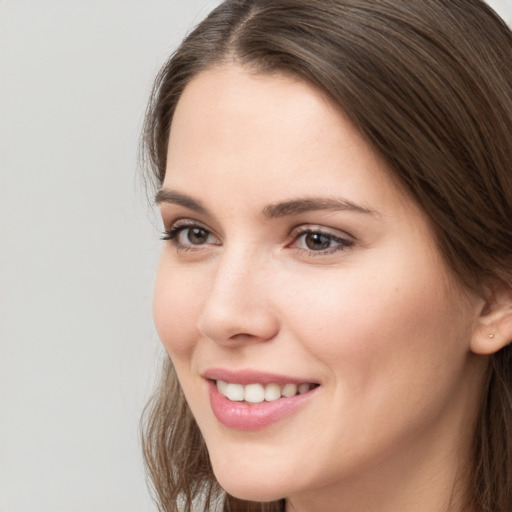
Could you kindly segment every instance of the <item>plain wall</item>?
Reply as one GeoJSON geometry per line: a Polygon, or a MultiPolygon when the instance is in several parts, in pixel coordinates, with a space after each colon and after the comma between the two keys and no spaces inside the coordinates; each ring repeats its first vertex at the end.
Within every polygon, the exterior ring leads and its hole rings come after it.
{"type": "MultiPolygon", "coordinates": [[[[185,0],[0,0],[0,512],[142,512],[155,510],[145,486],[138,436],[138,419],[158,373],[161,349],[152,325],[151,308],[152,285],[158,254],[158,222],[148,210],[136,170],[136,151],[140,126],[150,84],[160,65],[183,36],[217,1],[185,0]]],[[[512,0],[493,0],[491,4],[512,22],[512,0]]]]}
{"type": "Polygon", "coordinates": [[[2,0],[0,4],[0,512],[138,512],[155,510],[145,485],[138,435],[138,419],[158,373],[161,348],[153,329],[151,310],[152,286],[160,243],[157,222],[149,212],[141,184],[137,181],[136,154],[140,126],[153,77],[182,36],[218,2],[201,0],[2,0]]]}
{"type": "Polygon", "coordinates": [[[508,24],[508,25],[512,27],[512,0],[487,0],[487,3],[493,7],[502,17],[508,24]]]}

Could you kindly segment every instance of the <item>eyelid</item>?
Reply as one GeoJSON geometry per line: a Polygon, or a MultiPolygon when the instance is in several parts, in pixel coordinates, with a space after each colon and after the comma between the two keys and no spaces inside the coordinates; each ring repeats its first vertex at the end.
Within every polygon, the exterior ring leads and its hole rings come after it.
{"type": "Polygon", "coordinates": [[[208,231],[212,233],[212,230],[202,222],[195,219],[185,218],[178,218],[166,223],[164,222],[168,227],[165,228],[170,231],[174,229],[185,227],[199,227],[208,231]]]}
{"type": "Polygon", "coordinates": [[[327,227],[319,225],[311,224],[302,224],[292,229],[288,238],[292,241],[298,236],[305,233],[318,233],[335,238],[340,238],[349,241],[355,242],[355,237],[344,231],[334,228],[327,227]]]}

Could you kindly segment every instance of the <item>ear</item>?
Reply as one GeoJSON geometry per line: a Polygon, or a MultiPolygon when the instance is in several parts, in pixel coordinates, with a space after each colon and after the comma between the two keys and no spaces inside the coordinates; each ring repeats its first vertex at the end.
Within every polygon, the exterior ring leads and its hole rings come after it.
{"type": "Polygon", "coordinates": [[[500,282],[493,287],[477,320],[477,324],[473,332],[470,348],[474,353],[482,355],[490,355],[497,352],[502,348],[512,342],[512,286],[504,282],[500,282]]]}

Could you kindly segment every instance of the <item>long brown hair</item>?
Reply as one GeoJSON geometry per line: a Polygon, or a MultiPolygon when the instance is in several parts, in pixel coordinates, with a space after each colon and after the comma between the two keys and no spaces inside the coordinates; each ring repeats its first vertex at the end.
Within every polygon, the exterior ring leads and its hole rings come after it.
{"type": "MultiPolygon", "coordinates": [[[[148,108],[143,138],[143,153],[157,188],[162,184],[165,175],[168,138],[174,111],[185,86],[200,72],[230,61],[260,73],[290,73],[317,86],[333,98],[388,165],[390,170],[431,219],[439,247],[455,274],[465,286],[483,294],[490,278],[512,285],[512,33],[502,20],[481,0],[225,0],[184,41],[158,74],[148,108]]],[[[145,458],[162,512],[214,510],[249,512],[284,510],[284,501],[264,504],[241,501],[223,493],[214,478],[204,442],[182,393],[171,363],[166,360],[161,385],[145,411],[143,441],[145,458]]],[[[509,345],[491,357],[474,439],[468,501],[479,512],[511,512],[512,504],[512,353],[509,345]]]]}

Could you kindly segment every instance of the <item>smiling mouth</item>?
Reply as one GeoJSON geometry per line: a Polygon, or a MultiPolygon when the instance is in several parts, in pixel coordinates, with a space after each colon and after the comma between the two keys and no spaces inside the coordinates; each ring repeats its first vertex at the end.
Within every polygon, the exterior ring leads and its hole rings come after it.
{"type": "Polygon", "coordinates": [[[318,384],[310,383],[300,383],[302,384],[289,383],[282,385],[272,383],[264,385],[259,383],[248,384],[246,385],[235,383],[231,383],[220,380],[215,381],[217,389],[221,395],[233,402],[245,402],[251,404],[276,401],[282,398],[289,398],[306,393],[319,386],[318,384]]]}

